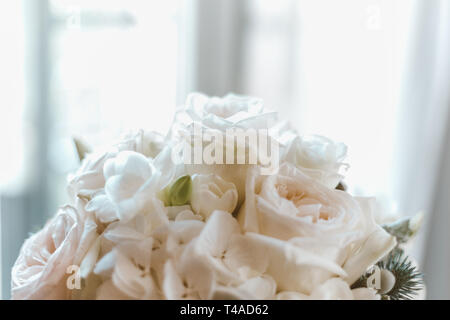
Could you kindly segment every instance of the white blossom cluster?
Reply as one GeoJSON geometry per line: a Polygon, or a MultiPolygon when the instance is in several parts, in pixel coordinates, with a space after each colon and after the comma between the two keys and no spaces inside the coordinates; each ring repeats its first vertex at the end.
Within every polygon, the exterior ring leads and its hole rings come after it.
{"type": "Polygon", "coordinates": [[[130,135],[106,151],[90,153],[83,161],[78,171],[68,178],[68,191],[73,202],[62,207],[43,229],[26,240],[12,271],[12,298],[17,299],[380,299],[377,291],[370,288],[350,289],[354,282],[395,247],[397,241],[376,222],[377,213],[373,198],[356,197],[335,188],[344,177],[346,146],[320,136],[302,137],[278,120],[277,114],[266,109],[261,100],[244,96],[228,95],[222,98],[192,94],[182,109],[177,112],[170,132],[164,136],[146,129],[130,135]],[[193,124],[200,125],[204,132],[224,132],[231,128],[246,129],[250,128],[265,129],[280,148],[278,171],[270,175],[262,175],[259,164],[175,164],[172,160],[172,150],[191,130],[193,124]],[[73,276],[66,270],[75,265],[80,286],[70,286],[73,276]]]}

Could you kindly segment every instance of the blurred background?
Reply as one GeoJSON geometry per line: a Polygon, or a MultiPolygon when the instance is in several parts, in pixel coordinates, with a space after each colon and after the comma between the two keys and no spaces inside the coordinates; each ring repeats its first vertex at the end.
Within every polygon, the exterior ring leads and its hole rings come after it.
{"type": "Polygon", "coordinates": [[[127,130],[142,127],[163,132],[168,129],[176,106],[182,104],[190,91],[200,91],[214,96],[232,92],[262,97],[269,108],[278,110],[282,119],[289,119],[300,133],[325,135],[348,144],[350,168],[346,181],[354,194],[380,196],[387,211],[406,216],[421,211],[425,212],[425,222],[412,253],[420,263],[425,274],[428,298],[450,299],[450,144],[450,0],[174,0],[156,1],[134,0],[7,0],[0,2],[0,283],[2,299],[9,299],[10,271],[23,241],[30,233],[38,230],[66,199],[65,176],[79,165],[72,137],[81,137],[93,145],[104,144],[127,130]]]}

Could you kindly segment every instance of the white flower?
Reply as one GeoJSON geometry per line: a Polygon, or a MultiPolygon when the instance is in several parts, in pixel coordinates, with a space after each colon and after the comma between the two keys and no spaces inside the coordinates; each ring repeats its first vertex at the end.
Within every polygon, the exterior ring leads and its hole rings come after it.
{"type": "Polygon", "coordinates": [[[235,286],[229,286],[217,285],[214,290],[212,299],[221,300],[258,300],[273,299],[275,296],[277,284],[273,278],[267,275],[264,275],[251,278],[242,282],[242,284],[235,286]]]}
{"type": "Polygon", "coordinates": [[[257,244],[246,236],[241,234],[239,224],[229,213],[220,211],[215,211],[210,217],[202,231],[195,241],[195,251],[201,260],[205,261],[209,267],[213,269],[218,282],[225,285],[239,285],[244,281],[263,274],[267,266],[268,262],[264,246],[257,244]]]}
{"type": "Polygon", "coordinates": [[[184,253],[187,246],[191,244],[192,240],[198,236],[205,225],[202,221],[194,220],[182,220],[178,221],[170,221],[169,224],[159,227],[151,234],[154,239],[153,258],[153,268],[160,284],[164,281],[164,266],[169,258],[177,262],[184,253]]]}
{"type": "MultiPolygon", "coordinates": [[[[151,177],[155,170],[152,167],[148,159],[139,153],[128,151],[122,151],[114,158],[107,160],[103,168],[103,172],[106,182],[104,188],[104,193],[96,195],[86,206],[86,210],[95,212],[98,219],[102,222],[110,222],[119,219],[130,219],[138,213],[145,203],[146,200],[144,195],[146,183],[151,177]]],[[[147,192],[147,196],[150,197],[151,193],[147,192]]]]}
{"type": "Polygon", "coordinates": [[[199,174],[215,174],[234,184],[238,192],[238,206],[242,203],[245,197],[245,179],[247,170],[257,164],[261,164],[259,157],[250,163],[249,154],[257,155],[259,151],[264,152],[269,156],[266,150],[261,151],[257,145],[236,139],[236,144],[234,137],[238,130],[252,130],[251,133],[245,131],[246,134],[258,134],[257,129],[267,129],[265,136],[269,145],[273,145],[273,161],[269,164],[263,164],[268,166],[275,165],[275,170],[278,165],[278,156],[276,152],[285,140],[284,135],[291,131],[288,127],[277,123],[277,113],[264,108],[261,99],[230,94],[222,98],[216,97],[209,97],[198,93],[190,95],[186,102],[186,107],[178,112],[171,130],[171,135],[173,139],[192,146],[193,152],[198,152],[195,146],[200,144],[205,151],[209,146],[214,145],[214,149],[222,149],[223,158],[217,162],[215,156],[210,162],[203,159],[203,163],[195,163],[185,165],[185,169],[188,175],[199,174]],[[246,155],[245,163],[238,163],[237,156],[233,159],[233,163],[229,163],[225,156],[231,148],[236,155],[242,152],[246,155]]]}
{"type": "Polygon", "coordinates": [[[245,178],[249,169],[255,167],[254,165],[246,164],[215,164],[211,165],[203,164],[198,165],[192,164],[194,165],[185,165],[186,171],[189,175],[201,174],[204,175],[208,175],[213,174],[222,177],[223,180],[233,184],[235,187],[238,195],[238,199],[237,206],[241,205],[245,199],[245,178]]]}
{"type": "Polygon", "coordinates": [[[214,287],[214,273],[207,267],[203,261],[197,260],[185,253],[175,264],[172,259],[167,260],[164,267],[164,278],[162,287],[165,297],[170,300],[189,299],[203,299],[201,300],[211,299],[213,287],[214,287]]]}
{"type": "Polygon", "coordinates": [[[293,164],[302,170],[307,175],[321,182],[325,185],[331,188],[335,188],[339,182],[344,178],[340,173],[341,167],[348,167],[345,163],[341,162],[346,158],[347,149],[346,145],[342,143],[336,143],[326,137],[315,135],[310,136],[297,137],[291,141],[285,160],[293,164]]]}
{"type": "Polygon", "coordinates": [[[223,131],[229,128],[269,128],[273,126],[277,119],[277,113],[269,110],[263,107],[263,103],[261,99],[242,95],[229,94],[223,97],[209,97],[200,93],[191,93],[186,100],[186,107],[181,113],[177,115],[176,121],[196,122],[201,123],[205,128],[216,129],[223,131]]]}
{"type": "Polygon", "coordinates": [[[119,244],[122,242],[133,240],[143,240],[151,235],[156,229],[169,223],[166,211],[161,201],[155,198],[151,198],[146,204],[144,211],[141,212],[128,221],[115,221],[108,225],[103,233],[103,237],[108,240],[113,242],[115,244],[119,244]]]}
{"type": "Polygon", "coordinates": [[[331,278],[315,288],[310,295],[307,295],[296,292],[283,291],[276,295],[276,299],[283,300],[379,300],[380,296],[376,294],[375,289],[365,288],[360,288],[351,290],[348,284],[340,278],[331,278]]]}
{"type": "Polygon", "coordinates": [[[189,205],[183,205],[179,206],[172,206],[166,207],[168,213],[167,213],[170,220],[178,221],[185,220],[197,220],[202,221],[204,220],[203,216],[197,214],[192,211],[192,207],[189,205]]]}
{"type": "MultiPolygon", "coordinates": [[[[79,170],[69,178],[68,188],[73,206],[64,206],[40,231],[25,242],[12,271],[12,298],[17,299],[346,299],[377,299],[393,287],[396,278],[389,271],[381,270],[381,289],[362,288],[350,289],[353,283],[396,246],[396,238],[380,227],[379,208],[372,198],[355,197],[334,188],[343,178],[342,172],[348,165],[344,163],[347,147],[320,136],[301,137],[287,125],[277,120],[277,113],[265,109],[260,99],[230,94],[222,98],[195,93],[188,97],[185,108],[178,111],[170,131],[166,136],[151,131],[141,130],[128,134],[113,146],[101,152],[89,154],[83,161],[79,170]],[[82,290],[68,290],[68,266],[77,265],[82,290]],[[176,162],[179,155],[187,156],[194,150],[192,161],[176,162]]],[[[417,218],[388,226],[396,230],[405,224],[415,234],[421,221],[417,218]]]]}
{"type": "Polygon", "coordinates": [[[235,185],[222,179],[221,177],[213,174],[205,175],[200,174],[192,176],[192,186],[191,205],[194,212],[202,216],[206,219],[210,216],[213,211],[218,210],[232,213],[236,207],[238,199],[238,194],[235,185]]]}
{"type": "Polygon", "coordinates": [[[168,257],[177,258],[181,255],[186,245],[187,245],[195,238],[199,235],[205,224],[201,221],[195,220],[181,220],[179,221],[171,221],[166,225],[159,227],[151,234],[157,244],[158,242],[158,248],[163,250],[168,257]]]}
{"type": "MultiPolygon", "coordinates": [[[[138,213],[149,209],[149,202],[156,202],[156,192],[160,190],[171,178],[174,172],[169,169],[164,172],[154,163],[158,163],[159,157],[152,161],[139,153],[130,151],[122,151],[114,158],[107,160],[102,171],[106,180],[103,192],[98,192],[87,205],[86,210],[94,212],[99,220],[104,223],[108,223],[117,220],[127,221],[131,219],[138,213]]],[[[157,204],[152,206],[153,209],[157,204]]]]}
{"type": "Polygon", "coordinates": [[[249,172],[246,189],[246,200],[237,217],[246,232],[255,232],[252,237],[267,249],[269,260],[269,274],[273,276],[281,290],[296,291],[309,295],[315,287],[329,278],[337,275],[343,278],[348,284],[352,284],[357,278],[392,249],[396,243],[395,239],[374,222],[369,200],[354,198],[344,192],[327,188],[287,163],[280,168],[278,175],[266,176],[259,176],[256,170],[249,172]],[[290,276],[295,273],[299,275],[294,278],[290,276]]]}
{"type": "Polygon", "coordinates": [[[105,181],[103,173],[103,167],[106,161],[116,156],[118,151],[112,147],[112,149],[104,152],[96,152],[88,155],[83,161],[76,173],[68,176],[68,183],[67,188],[70,196],[74,199],[78,197],[90,199],[89,198],[94,194],[104,187],[105,181]]]}
{"type": "MultiPolygon", "coordinates": [[[[268,299],[275,295],[276,283],[269,275],[262,275],[268,263],[264,256],[264,248],[254,246],[240,232],[238,224],[232,216],[225,212],[215,211],[210,218],[198,237],[193,238],[193,223],[204,224],[197,221],[183,221],[184,224],[188,222],[192,225],[187,229],[188,225],[182,227],[186,231],[177,233],[191,235],[189,240],[184,236],[184,241],[178,242],[178,250],[174,241],[168,251],[172,253],[164,268],[163,291],[168,299],[250,299],[268,299]],[[180,245],[185,247],[180,250],[180,245]]],[[[171,243],[168,237],[167,244],[171,243]]]]}
{"type": "Polygon", "coordinates": [[[260,248],[264,248],[264,259],[267,266],[265,272],[269,275],[276,281],[278,290],[283,291],[294,291],[305,294],[310,294],[313,289],[323,282],[330,278],[335,276],[346,277],[347,273],[336,261],[339,257],[335,249],[330,245],[316,246],[312,240],[313,247],[309,244],[302,247],[302,246],[286,241],[263,235],[250,232],[246,234],[247,239],[252,242],[252,247],[260,248]]]}
{"type": "Polygon", "coordinates": [[[79,197],[89,198],[99,190],[103,188],[105,184],[105,178],[103,174],[103,168],[107,160],[115,158],[120,151],[131,151],[139,153],[150,158],[155,158],[161,152],[164,147],[164,138],[161,134],[151,131],[141,130],[125,135],[122,140],[113,146],[109,147],[105,150],[99,150],[93,153],[88,154],[86,158],[82,162],[80,168],[73,174],[69,175],[68,180],[68,187],[69,195],[73,198],[79,197]]]}
{"type": "Polygon", "coordinates": [[[104,278],[105,282],[98,288],[97,299],[112,299],[116,298],[139,299],[158,299],[158,290],[151,273],[151,258],[153,238],[147,238],[140,241],[130,241],[121,243],[99,261],[95,267],[94,272],[104,278]]]}

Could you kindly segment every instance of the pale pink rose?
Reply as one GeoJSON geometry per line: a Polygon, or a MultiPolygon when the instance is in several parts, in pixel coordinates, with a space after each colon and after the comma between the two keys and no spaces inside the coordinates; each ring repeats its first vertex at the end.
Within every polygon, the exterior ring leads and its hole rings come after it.
{"type": "Polygon", "coordinates": [[[57,213],[46,225],[43,229],[26,240],[21,249],[19,256],[12,269],[12,289],[11,293],[12,299],[68,299],[72,295],[67,285],[68,276],[73,275],[73,271],[67,271],[71,265],[79,266],[84,256],[97,237],[97,226],[91,217],[82,215],[74,208],[70,206],[63,206],[57,213]]]}
{"type": "Polygon", "coordinates": [[[319,285],[331,278],[339,276],[350,285],[371,266],[377,262],[395,246],[396,240],[375,223],[371,199],[353,197],[347,193],[329,188],[305,174],[291,164],[286,163],[281,166],[278,174],[269,176],[261,176],[256,169],[249,172],[246,189],[246,200],[238,215],[241,226],[256,243],[265,248],[269,263],[267,271],[276,281],[280,290],[295,291],[308,295],[319,285]],[[291,274],[299,274],[292,278],[291,274]]]}

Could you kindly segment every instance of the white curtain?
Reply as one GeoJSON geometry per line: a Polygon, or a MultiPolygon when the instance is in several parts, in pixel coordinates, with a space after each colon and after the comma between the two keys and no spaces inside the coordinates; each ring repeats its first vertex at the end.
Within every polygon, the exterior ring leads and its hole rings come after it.
{"type": "Polygon", "coordinates": [[[404,119],[403,138],[409,133],[408,143],[402,146],[403,158],[398,159],[399,179],[404,185],[399,188],[406,209],[411,210],[422,208],[428,213],[424,230],[417,241],[417,255],[421,258],[427,285],[427,297],[431,299],[450,299],[450,235],[449,231],[450,223],[450,73],[450,2],[445,0],[419,1],[415,43],[411,50],[414,54],[411,60],[411,67],[404,92],[403,109],[404,119]]]}
{"type": "Polygon", "coordinates": [[[314,1],[303,0],[298,3],[300,36],[298,51],[301,58],[297,66],[297,84],[296,100],[300,108],[291,110],[297,113],[306,132],[318,131],[349,143],[351,167],[348,177],[354,193],[377,195],[395,205],[385,208],[401,215],[412,215],[422,211],[425,215],[423,228],[414,242],[410,252],[419,262],[425,275],[429,298],[450,298],[450,232],[450,119],[450,2],[446,0],[428,0],[362,1],[346,0],[335,2],[324,0],[314,1]]]}
{"type": "MultiPolygon", "coordinates": [[[[208,73],[200,72],[194,89],[211,94],[222,94],[228,91],[236,91],[261,97],[272,107],[278,109],[283,117],[290,120],[302,133],[320,133],[348,143],[351,168],[346,178],[354,194],[375,195],[385,202],[385,209],[401,215],[413,215],[420,211],[425,212],[425,223],[410,252],[424,268],[429,297],[450,298],[450,278],[447,274],[450,269],[450,250],[446,249],[450,239],[447,230],[450,226],[448,190],[450,189],[449,146],[445,147],[448,139],[450,52],[449,44],[450,34],[449,0],[284,0],[277,2],[262,0],[249,0],[239,7],[214,13],[215,6],[206,11],[205,7],[196,21],[200,36],[197,48],[207,56],[208,66],[202,65],[208,73]],[[227,83],[217,79],[221,68],[225,68],[227,83]],[[233,27],[224,32],[219,21],[229,21],[233,27]],[[237,20],[239,10],[246,10],[237,20]]],[[[200,7],[205,1],[198,0],[200,7]]]]}

